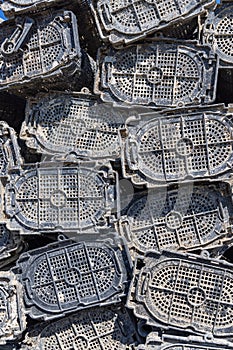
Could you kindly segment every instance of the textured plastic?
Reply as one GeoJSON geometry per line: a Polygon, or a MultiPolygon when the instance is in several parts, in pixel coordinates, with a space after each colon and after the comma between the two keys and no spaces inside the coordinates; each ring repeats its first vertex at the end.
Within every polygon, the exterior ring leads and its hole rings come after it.
{"type": "Polygon", "coordinates": [[[168,106],[170,107],[183,106],[193,104],[204,104],[215,100],[218,60],[214,56],[209,47],[205,46],[196,46],[189,43],[182,42],[171,42],[173,43],[152,41],[152,42],[139,45],[133,45],[121,50],[116,50],[112,48],[100,50],[98,57],[98,70],[95,79],[95,93],[100,94],[102,101],[121,101],[127,104],[137,104],[152,105],[160,107],[168,106]]]}
{"type": "Polygon", "coordinates": [[[229,336],[233,334],[233,320],[232,316],[233,312],[232,299],[233,282],[232,265],[218,260],[204,258],[193,255],[177,254],[164,251],[162,254],[154,253],[148,253],[145,257],[141,257],[136,260],[133,278],[127,304],[128,307],[133,309],[136,316],[145,319],[148,324],[159,327],[180,330],[184,329],[198,333],[210,333],[216,336],[229,336]]]}
{"type": "Polygon", "coordinates": [[[233,5],[231,1],[229,3],[216,8],[211,10],[208,15],[205,22],[203,30],[203,42],[210,45],[214,52],[216,52],[220,59],[220,66],[228,66],[233,67],[233,54],[232,45],[233,33],[232,29],[233,21],[233,5]]]}
{"type": "Polygon", "coordinates": [[[47,325],[38,325],[26,335],[26,338],[22,346],[22,350],[45,350],[52,349],[61,350],[86,349],[101,350],[105,349],[112,350],[129,350],[129,344],[133,344],[135,341],[134,337],[135,333],[131,318],[130,318],[126,309],[122,308],[118,309],[114,308],[94,308],[94,309],[83,311],[47,325]]]}
{"type": "Polygon", "coordinates": [[[81,310],[94,306],[109,305],[115,303],[120,302],[122,297],[126,296],[130,277],[131,265],[129,261],[129,256],[126,251],[125,241],[113,235],[109,238],[97,239],[93,239],[92,235],[88,236],[81,236],[79,243],[73,243],[69,241],[64,241],[59,244],[54,244],[22,254],[18,261],[19,277],[25,287],[24,299],[28,313],[33,318],[53,319],[74,311],[81,310]]]}
{"type": "Polygon", "coordinates": [[[205,185],[207,186],[183,186],[176,190],[168,189],[160,189],[151,191],[146,195],[141,196],[132,202],[128,209],[126,216],[122,217],[120,221],[120,231],[128,240],[129,246],[142,253],[153,250],[159,251],[168,250],[192,250],[198,247],[204,247],[206,248],[220,246],[227,240],[231,239],[230,229],[231,225],[232,205],[231,194],[225,190],[221,193],[216,187],[205,185]]]}
{"type": "Polygon", "coordinates": [[[0,346],[4,348],[2,344],[4,344],[8,341],[12,341],[16,339],[23,334],[21,333],[25,330],[26,326],[25,316],[23,312],[22,289],[19,283],[11,272],[6,272],[0,271],[0,306],[1,310],[0,323],[0,346]]]}
{"type": "Polygon", "coordinates": [[[7,226],[11,229],[19,229],[23,233],[39,232],[44,231],[48,233],[57,232],[64,230],[82,231],[90,228],[95,230],[99,223],[101,226],[108,225],[109,220],[116,218],[118,214],[118,202],[117,175],[109,167],[102,171],[97,171],[93,164],[85,167],[82,165],[67,166],[61,163],[54,163],[40,163],[26,170],[23,175],[12,180],[6,187],[6,195],[5,210],[10,219],[7,226]],[[115,215],[113,218],[111,214],[115,215]]]}
{"type": "Polygon", "coordinates": [[[89,3],[96,21],[99,32],[102,39],[108,40],[113,44],[118,44],[122,43],[127,44],[142,38],[149,34],[162,29],[169,25],[173,25],[179,21],[186,20],[204,12],[211,5],[215,3],[211,0],[198,1],[200,0],[188,1],[165,0],[159,1],[137,0],[128,1],[112,0],[93,0],[87,2],[89,3]]]}
{"type": "Polygon", "coordinates": [[[164,113],[151,113],[138,115],[134,121],[131,117],[128,122],[128,136],[125,143],[123,158],[123,172],[126,177],[131,176],[134,183],[144,183],[151,186],[161,183],[209,178],[219,178],[232,171],[233,157],[232,147],[233,145],[233,134],[232,113],[228,113],[227,109],[209,106],[207,110],[191,110],[185,109],[179,113],[169,116],[164,113]]]}
{"type": "Polygon", "coordinates": [[[124,128],[126,119],[128,115],[123,109],[117,108],[111,105],[98,103],[94,96],[82,94],[57,94],[31,100],[28,104],[26,114],[26,120],[22,125],[20,137],[26,141],[28,147],[35,150],[40,153],[53,155],[60,154],[67,154],[73,151],[79,158],[86,158],[95,160],[104,159],[116,159],[120,157],[121,146],[120,144],[119,131],[124,128]]]}
{"type": "Polygon", "coordinates": [[[81,71],[81,55],[76,17],[72,12],[68,11],[53,12],[45,11],[38,15],[34,15],[30,17],[18,17],[14,20],[7,21],[3,22],[0,26],[0,90],[25,89],[31,86],[38,91],[39,84],[46,83],[56,83],[60,80],[65,81],[70,75],[79,70],[81,71]]]}
{"type": "Polygon", "coordinates": [[[3,4],[1,6],[2,11],[4,12],[7,17],[8,18],[12,16],[17,15],[23,13],[28,13],[36,11],[39,11],[49,6],[54,6],[58,4],[64,4],[64,6],[67,2],[67,0],[4,0],[3,4]]]}

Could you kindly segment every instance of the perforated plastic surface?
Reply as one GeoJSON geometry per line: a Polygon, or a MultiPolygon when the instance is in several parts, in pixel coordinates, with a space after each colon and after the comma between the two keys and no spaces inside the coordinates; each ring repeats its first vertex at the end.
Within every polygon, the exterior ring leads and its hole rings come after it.
{"type": "Polygon", "coordinates": [[[115,159],[120,157],[120,149],[119,130],[123,128],[125,119],[124,115],[126,112],[110,105],[106,104],[99,104],[93,96],[84,94],[68,95],[62,95],[51,95],[38,100],[32,101],[28,104],[25,123],[23,123],[20,135],[21,138],[26,140],[28,147],[36,149],[39,152],[46,154],[66,154],[70,152],[74,152],[80,157],[87,157],[91,159],[115,159]]]}
{"type": "Polygon", "coordinates": [[[68,11],[57,12],[55,11],[51,12],[47,11],[31,17],[19,17],[15,20],[3,22],[0,26],[0,90],[7,90],[15,88],[19,89],[26,88],[31,84],[38,89],[39,83],[44,80],[47,83],[55,78],[56,82],[62,79],[64,82],[66,74],[68,76],[76,70],[81,70],[81,57],[76,17],[72,12],[68,11]]]}
{"type": "Polygon", "coordinates": [[[29,170],[25,171],[24,175],[7,185],[6,192],[6,212],[12,218],[8,224],[11,229],[19,229],[26,233],[30,233],[30,230],[52,232],[61,230],[73,230],[78,231],[92,227],[94,229],[99,222],[103,225],[108,223],[104,215],[110,214],[111,209],[117,207],[117,201],[114,196],[116,189],[114,175],[110,171],[105,173],[97,172],[93,167],[85,168],[81,166],[62,167],[62,164],[53,164],[48,163],[46,168],[46,164],[39,164],[29,170]],[[108,177],[110,173],[113,175],[111,179],[108,177]]]}
{"type": "Polygon", "coordinates": [[[2,11],[5,13],[8,18],[16,13],[16,14],[30,12],[42,9],[46,7],[51,6],[58,4],[64,3],[64,4],[68,1],[64,0],[4,0],[3,4],[1,6],[2,11]]]}
{"type": "Polygon", "coordinates": [[[228,336],[233,334],[233,320],[232,316],[233,312],[232,300],[233,296],[233,278],[232,269],[233,265],[216,260],[205,259],[200,257],[165,252],[161,255],[154,253],[148,254],[143,260],[144,266],[140,268],[141,264],[135,267],[133,279],[131,285],[131,289],[127,304],[130,308],[134,309],[135,316],[146,319],[148,324],[155,325],[164,328],[187,329],[202,333],[211,333],[217,336],[228,336]]]}
{"type": "Polygon", "coordinates": [[[132,322],[126,310],[125,309],[105,308],[94,308],[62,319],[46,326],[38,326],[26,336],[26,341],[21,350],[28,350],[32,349],[39,350],[71,350],[75,349],[112,350],[125,350],[129,349],[128,345],[134,343],[133,336],[135,333],[132,322]]]}
{"type": "Polygon", "coordinates": [[[120,224],[121,231],[125,235],[129,242],[130,246],[143,253],[147,251],[154,250],[161,251],[165,249],[172,250],[189,250],[198,247],[209,246],[222,246],[224,239],[227,239],[228,231],[231,225],[230,220],[232,209],[231,197],[223,197],[214,187],[205,186],[191,187],[185,186],[175,190],[159,189],[155,191],[150,191],[148,195],[141,196],[132,203],[127,212],[127,215],[121,219],[120,224]]]}
{"type": "Polygon", "coordinates": [[[113,303],[120,302],[121,298],[126,295],[129,278],[126,267],[129,269],[129,265],[128,256],[125,252],[124,247],[125,242],[113,237],[110,239],[94,240],[90,237],[84,237],[83,241],[79,243],[64,242],[59,245],[55,244],[23,254],[21,256],[18,262],[20,278],[24,285],[25,289],[24,299],[31,317],[36,318],[53,319],[73,311],[78,310],[93,306],[108,305],[113,303]]]}
{"type": "Polygon", "coordinates": [[[122,101],[129,104],[142,104],[146,105],[151,104],[157,106],[179,106],[193,104],[207,103],[213,101],[215,97],[216,83],[216,73],[217,63],[209,48],[198,46],[194,46],[190,44],[184,45],[178,42],[171,43],[159,42],[152,42],[133,46],[120,50],[109,49],[100,51],[98,62],[99,68],[95,80],[95,92],[99,94],[104,101],[122,101]]]}
{"type": "Polygon", "coordinates": [[[186,179],[193,179],[215,177],[232,170],[233,157],[232,146],[233,144],[231,114],[226,115],[226,111],[218,112],[204,111],[206,112],[196,111],[192,112],[185,110],[179,114],[168,117],[163,117],[163,114],[148,113],[145,117],[141,115],[139,121],[128,126],[129,132],[125,147],[125,173],[127,174],[127,167],[131,171],[136,171],[142,182],[151,184],[161,182],[182,181],[186,179]]]}
{"type": "Polygon", "coordinates": [[[233,45],[232,47],[233,32],[232,28],[233,24],[233,6],[231,2],[229,3],[225,5],[223,4],[215,10],[210,11],[208,15],[204,26],[203,33],[203,41],[211,46],[213,50],[217,53],[222,61],[226,64],[233,66],[233,45]]]}
{"type": "Polygon", "coordinates": [[[205,0],[200,2],[199,0],[190,1],[162,0],[161,1],[135,0],[124,1],[120,0],[91,0],[91,6],[100,34],[103,39],[108,39],[112,44],[127,43],[140,39],[139,38],[155,31],[162,29],[170,24],[174,24],[178,20],[183,20],[192,17],[201,13],[209,6],[215,2],[212,0],[205,0]]]}

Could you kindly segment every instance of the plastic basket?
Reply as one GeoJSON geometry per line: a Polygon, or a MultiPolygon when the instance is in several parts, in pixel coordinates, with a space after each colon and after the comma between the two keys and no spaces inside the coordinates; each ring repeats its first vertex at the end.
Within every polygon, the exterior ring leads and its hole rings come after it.
{"type": "Polygon", "coordinates": [[[216,8],[216,10],[212,9],[208,15],[205,22],[203,30],[203,42],[210,45],[213,51],[217,53],[220,59],[220,66],[229,66],[233,69],[233,54],[232,45],[233,33],[232,29],[233,21],[233,5],[231,1],[229,3],[216,8]]]}
{"type": "Polygon", "coordinates": [[[58,4],[64,4],[64,5],[68,3],[67,0],[4,0],[4,1],[1,6],[2,11],[4,12],[7,17],[8,18],[12,16],[17,15],[20,13],[28,13],[36,11],[39,11],[49,6],[54,6],[58,4]]]}
{"type": "Polygon", "coordinates": [[[22,251],[24,247],[23,243],[18,233],[17,232],[13,232],[8,230],[5,224],[0,224],[0,266],[1,268],[9,264],[13,261],[17,259],[19,255],[22,251]]]}
{"type": "Polygon", "coordinates": [[[23,312],[22,291],[21,285],[16,280],[15,276],[10,271],[6,272],[0,271],[0,306],[1,310],[0,323],[0,346],[4,348],[3,346],[6,342],[16,340],[20,336],[21,336],[26,327],[25,317],[23,312]]]}
{"type": "Polygon", "coordinates": [[[53,155],[60,154],[67,154],[74,151],[78,157],[96,160],[112,159],[113,160],[119,158],[121,149],[119,134],[119,130],[124,128],[127,113],[123,109],[117,108],[107,104],[99,104],[93,95],[77,94],[56,94],[42,97],[30,101],[27,106],[26,119],[22,126],[21,130],[20,137],[26,141],[28,147],[35,150],[40,153],[53,155]]]}
{"type": "Polygon", "coordinates": [[[155,113],[141,114],[133,121],[131,117],[128,122],[128,136],[125,143],[124,158],[122,163],[123,167],[124,176],[131,176],[134,183],[144,183],[151,187],[162,183],[209,178],[219,178],[228,177],[232,170],[233,158],[233,144],[232,113],[228,113],[228,110],[220,105],[214,108],[210,106],[203,109],[195,110],[184,109],[177,113],[155,113]]]}
{"type": "Polygon", "coordinates": [[[94,239],[92,235],[88,236],[86,235],[81,237],[79,243],[73,243],[70,241],[64,241],[59,244],[53,244],[21,255],[18,264],[18,269],[19,277],[23,284],[25,289],[24,300],[29,314],[33,318],[53,319],[77,310],[81,310],[95,306],[108,305],[120,302],[122,297],[126,295],[130,276],[129,271],[131,267],[125,245],[125,241],[113,235],[110,238],[94,239]]]}
{"type": "Polygon", "coordinates": [[[84,349],[89,349],[87,348],[98,350],[106,349],[117,350],[129,350],[129,344],[133,344],[135,341],[134,336],[135,330],[126,309],[106,308],[95,308],[90,310],[81,312],[52,323],[38,325],[26,335],[26,340],[22,346],[22,350],[29,350],[33,348],[35,350],[43,350],[52,349],[61,350],[84,349]]]}
{"type": "Polygon", "coordinates": [[[96,230],[98,225],[102,226],[107,225],[118,216],[118,199],[117,178],[115,173],[109,167],[102,171],[98,171],[94,168],[94,164],[85,167],[81,165],[66,166],[65,164],[48,162],[35,165],[35,166],[25,170],[24,174],[11,181],[6,187],[6,197],[5,210],[10,219],[7,226],[11,229],[17,229],[26,234],[45,232],[49,233],[58,232],[62,230],[79,232],[86,229],[96,230]]]}
{"type": "Polygon", "coordinates": [[[206,47],[193,45],[183,42],[173,42],[173,43],[153,41],[145,44],[129,46],[128,48],[117,50],[111,48],[107,50],[100,50],[99,54],[98,63],[99,68],[95,80],[95,93],[100,94],[102,101],[121,101],[127,104],[135,104],[154,105],[160,107],[168,106],[170,107],[183,106],[193,104],[202,104],[214,101],[215,97],[217,70],[218,64],[210,49],[206,47]]]}
{"type": "Polygon", "coordinates": [[[11,90],[16,89],[20,91],[32,87],[37,91],[45,82],[49,86],[57,83],[63,81],[63,86],[73,73],[81,69],[81,53],[80,49],[76,17],[73,13],[69,11],[52,12],[46,11],[31,17],[18,17],[14,20],[3,22],[0,26],[0,90],[11,90]]]}
{"type": "Polygon", "coordinates": [[[188,255],[171,253],[163,251],[163,254],[151,253],[137,260],[135,265],[134,276],[131,284],[131,288],[127,304],[128,307],[133,309],[136,316],[145,319],[148,324],[163,328],[167,328],[179,330],[186,330],[197,333],[210,333],[217,336],[229,336],[233,334],[233,309],[232,302],[233,278],[232,269],[233,265],[217,260],[188,255]]]}
{"type": "Polygon", "coordinates": [[[190,185],[181,187],[177,190],[171,189],[161,189],[149,191],[148,195],[141,196],[132,202],[128,209],[126,216],[121,218],[120,225],[120,231],[127,239],[131,248],[143,253],[153,250],[159,251],[168,250],[182,250],[187,251],[203,247],[207,248],[221,246],[225,240],[231,239],[230,229],[231,225],[232,205],[231,194],[224,186],[220,193],[219,188],[211,186],[194,186],[190,185]]]}
{"type": "Polygon", "coordinates": [[[117,0],[93,0],[89,2],[96,21],[99,32],[102,39],[107,39],[113,44],[118,44],[122,43],[126,44],[144,37],[149,34],[180,21],[194,17],[201,13],[205,12],[206,8],[215,3],[213,0],[199,1],[198,0],[190,1],[163,0],[158,2],[154,1],[142,0],[123,1],[117,0]]]}

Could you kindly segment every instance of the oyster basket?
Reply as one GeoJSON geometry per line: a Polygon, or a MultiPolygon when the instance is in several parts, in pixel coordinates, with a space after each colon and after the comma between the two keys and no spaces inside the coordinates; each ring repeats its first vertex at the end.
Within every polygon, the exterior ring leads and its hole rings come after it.
{"type": "Polygon", "coordinates": [[[163,29],[170,25],[173,26],[178,22],[182,22],[185,20],[190,19],[200,14],[205,12],[207,8],[215,3],[213,0],[200,1],[196,0],[191,2],[189,1],[163,0],[158,2],[145,0],[134,0],[125,2],[118,0],[114,0],[110,1],[106,0],[86,0],[92,11],[100,35],[103,40],[107,40],[116,45],[123,44],[128,44],[143,38],[152,33],[163,29]]]}
{"type": "Polygon", "coordinates": [[[213,102],[215,98],[218,61],[209,47],[205,46],[196,45],[186,42],[164,42],[153,41],[138,45],[133,45],[123,49],[118,50],[111,48],[99,50],[98,59],[98,68],[95,80],[95,93],[100,95],[101,99],[106,102],[108,101],[129,104],[138,104],[149,105],[159,107],[181,107],[187,105],[198,105],[213,102]]]}
{"type": "Polygon", "coordinates": [[[23,234],[41,233],[42,232],[49,234],[62,231],[71,231],[80,232],[84,230],[98,230],[98,226],[108,226],[112,221],[116,220],[119,214],[119,200],[118,179],[116,174],[110,167],[103,170],[95,169],[95,163],[82,165],[74,164],[71,166],[61,163],[46,162],[35,164],[32,168],[31,166],[23,172],[22,176],[16,176],[6,185],[5,202],[5,211],[9,218],[7,225],[10,230],[19,230],[23,234]]]}
{"type": "Polygon", "coordinates": [[[233,323],[232,288],[233,280],[232,269],[233,265],[216,259],[211,259],[200,257],[196,255],[180,254],[165,251],[161,254],[155,253],[149,253],[144,257],[140,257],[136,260],[134,272],[127,304],[128,307],[134,310],[134,314],[138,317],[146,320],[146,323],[158,327],[167,329],[184,330],[198,334],[204,334],[209,333],[215,336],[228,337],[233,335],[233,323]]]}
{"type": "Polygon", "coordinates": [[[131,204],[128,208],[126,215],[121,217],[119,224],[120,233],[127,239],[129,246],[137,252],[145,253],[153,250],[158,251],[169,250],[174,251],[181,250],[186,251],[198,249],[206,249],[220,247],[226,242],[232,240],[231,232],[232,206],[231,191],[225,186],[219,187],[208,185],[200,186],[187,185],[174,189],[160,189],[149,191],[147,195],[139,195],[131,204]]]}
{"type": "Polygon", "coordinates": [[[139,114],[133,119],[131,116],[126,123],[128,131],[126,139],[124,143],[124,151],[122,154],[123,173],[125,177],[130,177],[135,184],[146,184],[149,188],[164,183],[191,181],[202,179],[213,179],[228,178],[232,172],[233,156],[233,136],[232,112],[220,105],[215,107],[211,106],[201,109],[184,109],[177,113],[167,112],[139,114]]]}
{"type": "Polygon", "coordinates": [[[49,348],[60,350],[66,350],[90,348],[97,350],[107,349],[118,350],[128,350],[130,344],[135,344],[135,330],[130,317],[126,309],[113,307],[109,308],[104,307],[102,308],[95,308],[77,313],[73,315],[52,323],[38,325],[27,334],[25,341],[22,345],[22,350],[28,350],[32,349],[39,350],[45,350],[49,348]]]}
{"type": "Polygon", "coordinates": [[[71,312],[81,310],[95,306],[101,306],[119,303],[127,294],[130,278],[131,264],[125,241],[113,235],[109,239],[109,235],[105,238],[99,239],[95,237],[83,235],[76,244],[66,240],[57,244],[57,243],[22,254],[19,258],[16,271],[24,286],[24,299],[26,307],[26,311],[33,318],[53,319],[67,314],[71,312]]]}
{"type": "Polygon", "coordinates": [[[7,18],[9,18],[16,15],[24,13],[28,13],[42,10],[48,7],[59,5],[64,5],[68,4],[68,0],[4,0],[2,4],[0,6],[2,11],[3,11],[7,18]]]}
{"type": "Polygon", "coordinates": [[[0,24],[0,90],[14,91],[19,92],[29,89],[36,91],[45,84],[47,89],[60,83],[63,82],[63,88],[70,79],[71,76],[78,72],[81,74],[81,52],[79,42],[78,30],[76,17],[71,11],[46,11],[27,17],[20,16],[13,20],[6,21],[0,24]]]}
{"type": "Polygon", "coordinates": [[[79,94],[60,94],[43,95],[43,97],[30,100],[27,105],[26,118],[22,125],[20,138],[26,141],[28,148],[40,153],[50,155],[64,155],[74,152],[77,157],[94,160],[115,160],[120,158],[121,148],[119,133],[125,126],[125,121],[128,115],[127,111],[113,106],[109,104],[100,103],[93,95],[79,94]]]}

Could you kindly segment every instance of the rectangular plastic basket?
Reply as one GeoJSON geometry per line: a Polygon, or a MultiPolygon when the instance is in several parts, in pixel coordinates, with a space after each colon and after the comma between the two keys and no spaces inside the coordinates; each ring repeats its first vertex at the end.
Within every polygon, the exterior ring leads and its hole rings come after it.
{"type": "Polygon", "coordinates": [[[59,5],[64,5],[68,4],[68,0],[4,0],[0,7],[1,7],[1,9],[5,14],[7,18],[23,13],[28,13],[42,10],[48,7],[59,5]]]}
{"type": "Polygon", "coordinates": [[[167,41],[154,41],[156,40],[136,45],[132,45],[126,48],[118,50],[111,48],[99,50],[98,59],[98,70],[95,79],[95,92],[100,95],[103,101],[119,101],[123,102],[127,105],[132,104],[138,104],[149,105],[159,107],[181,107],[186,105],[201,104],[206,104],[214,101],[216,92],[216,82],[217,76],[218,60],[208,46],[193,45],[189,42],[167,41]]]}
{"type": "Polygon", "coordinates": [[[30,88],[36,91],[45,84],[50,87],[63,81],[63,86],[73,73],[81,70],[81,55],[76,17],[71,11],[46,11],[27,17],[20,16],[13,20],[6,21],[0,24],[0,90],[15,90],[19,91],[30,88]]]}
{"type": "Polygon", "coordinates": [[[233,332],[233,308],[232,304],[233,292],[233,276],[232,271],[233,265],[216,259],[210,259],[195,255],[177,254],[165,251],[161,254],[155,253],[149,253],[144,257],[140,257],[136,260],[131,287],[127,303],[128,307],[134,310],[134,314],[138,317],[146,320],[147,324],[162,328],[168,329],[185,330],[190,332],[206,334],[207,333],[223,337],[232,336],[233,332]]]}
{"type": "Polygon", "coordinates": [[[150,112],[146,114],[139,113],[135,118],[130,117],[126,122],[127,128],[127,138],[123,141],[124,149],[122,162],[123,168],[123,173],[125,177],[131,177],[134,184],[146,184],[149,188],[161,184],[176,182],[192,181],[202,179],[212,179],[229,178],[232,171],[233,159],[233,115],[222,105],[216,106],[207,106],[206,108],[177,110],[174,112],[170,111],[166,112],[150,112]]]}
{"type": "Polygon", "coordinates": [[[158,188],[158,189],[136,197],[129,206],[125,216],[122,216],[119,223],[120,232],[127,240],[130,247],[136,252],[145,253],[153,250],[158,251],[168,250],[173,251],[181,250],[188,251],[198,249],[209,249],[223,246],[223,244],[232,240],[231,229],[231,224],[233,209],[230,186],[219,185],[219,186],[208,185],[202,186],[189,185],[181,186],[177,189],[158,188]]]}
{"type": "Polygon", "coordinates": [[[112,234],[105,237],[93,239],[93,235],[82,235],[76,243],[69,240],[56,243],[22,254],[18,261],[16,271],[25,288],[24,299],[27,313],[33,318],[38,319],[54,319],[72,312],[96,306],[108,305],[118,303],[127,295],[130,278],[131,264],[125,241],[116,235],[112,234]]]}
{"type": "Polygon", "coordinates": [[[53,155],[65,155],[73,152],[80,158],[89,159],[98,161],[115,160],[120,158],[121,148],[119,133],[125,126],[125,121],[128,116],[128,111],[121,108],[114,107],[110,104],[105,104],[101,103],[91,94],[80,93],[72,94],[57,93],[38,97],[28,101],[26,112],[26,118],[22,126],[20,134],[20,138],[26,141],[28,148],[35,150],[39,153],[53,155]]]}
{"type": "Polygon", "coordinates": [[[212,0],[205,0],[201,1],[197,0],[192,1],[162,0],[161,1],[141,0],[124,1],[116,0],[95,0],[87,1],[90,5],[92,12],[97,24],[98,30],[102,39],[107,40],[116,45],[129,43],[143,38],[149,34],[162,29],[170,25],[173,25],[196,16],[206,11],[207,8],[216,2],[212,0]]]}
{"type": "Polygon", "coordinates": [[[115,221],[119,214],[119,195],[117,174],[109,167],[105,167],[103,170],[95,168],[95,164],[74,164],[69,166],[61,162],[56,163],[50,162],[44,162],[30,166],[24,170],[22,176],[17,176],[10,181],[6,187],[5,202],[5,209],[6,213],[10,218],[8,222],[8,228],[19,230],[23,233],[28,234],[45,232],[50,233],[63,231],[68,231],[79,232],[85,230],[98,230],[98,225],[102,226],[108,226],[112,220],[115,221]]]}

